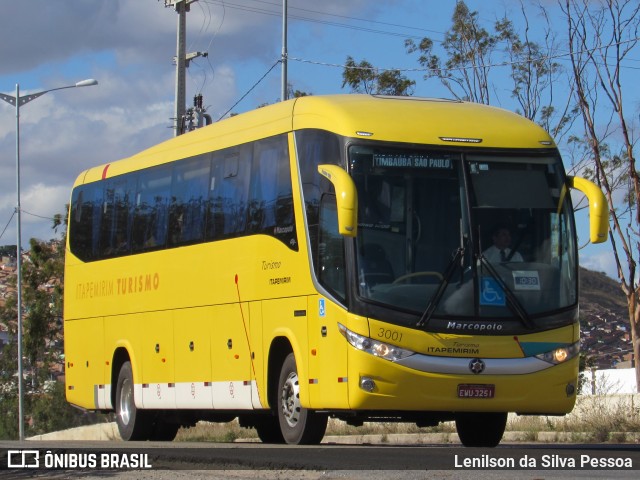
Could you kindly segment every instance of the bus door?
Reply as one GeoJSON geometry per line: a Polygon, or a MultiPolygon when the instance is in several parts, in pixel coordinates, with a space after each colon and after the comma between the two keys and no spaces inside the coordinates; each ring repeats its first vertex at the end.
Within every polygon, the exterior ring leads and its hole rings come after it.
{"type": "Polygon", "coordinates": [[[338,323],[344,323],[345,310],[323,295],[313,295],[308,297],[308,313],[309,363],[309,395],[311,408],[334,408],[341,409],[348,408],[347,344],[338,329],[338,323]]]}
{"type": "Polygon", "coordinates": [[[318,241],[318,254],[314,255],[318,263],[316,267],[318,279],[331,296],[323,295],[313,295],[308,297],[307,314],[309,350],[309,388],[311,408],[348,408],[347,369],[347,344],[338,329],[338,323],[345,323],[346,310],[337,303],[344,303],[346,295],[346,281],[344,239],[338,232],[338,224],[335,195],[323,195],[319,216],[318,241]]]}

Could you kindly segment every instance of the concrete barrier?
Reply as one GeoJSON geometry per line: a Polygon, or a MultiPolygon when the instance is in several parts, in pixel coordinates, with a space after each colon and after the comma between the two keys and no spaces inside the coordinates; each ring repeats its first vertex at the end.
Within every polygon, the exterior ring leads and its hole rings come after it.
{"type": "Polygon", "coordinates": [[[122,441],[118,431],[117,424],[114,422],[92,425],[78,427],[61,431],[48,433],[27,438],[27,440],[49,440],[53,441],[62,440],[69,441],[67,440],[104,441],[122,441]]]}

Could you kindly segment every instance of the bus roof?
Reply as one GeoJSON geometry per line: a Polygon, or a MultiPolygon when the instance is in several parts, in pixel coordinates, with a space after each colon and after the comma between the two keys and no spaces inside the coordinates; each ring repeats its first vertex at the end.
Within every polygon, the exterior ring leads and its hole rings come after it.
{"type": "Polygon", "coordinates": [[[85,183],[200,154],[295,130],[314,128],[330,131],[346,137],[434,145],[474,145],[478,147],[541,149],[556,146],[551,137],[542,128],[521,116],[509,111],[485,105],[454,100],[345,94],[346,95],[306,96],[271,105],[229,118],[161,143],[123,160],[89,169],[78,177],[76,184],[85,183]]]}

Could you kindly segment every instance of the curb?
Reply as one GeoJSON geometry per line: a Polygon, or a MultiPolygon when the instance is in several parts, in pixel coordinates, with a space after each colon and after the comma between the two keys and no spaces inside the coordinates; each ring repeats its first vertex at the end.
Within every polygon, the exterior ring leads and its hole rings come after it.
{"type": "MultiPolygon", "coordinates": [[[[460,441],[456,432],[444,432],[440,433],[390,434],[344,435],[326,435],[321,444],[376,445],[415,445],[426,444],[461,445],[460,441]]],[[[598,436],[592,432],[564,432],[542,431],[506,431],[501,442],[514,443],[614,443],[640,444],[640,432],[608,432],[608,442],[594,441],[598,436]]],[[[28,441],[121,441],[116,422],[78,427],[62,431],[29,437],[28,441]]],[[[253,438],[235,439],[236,443],[259,443],[259,439],[253,438]]]]}

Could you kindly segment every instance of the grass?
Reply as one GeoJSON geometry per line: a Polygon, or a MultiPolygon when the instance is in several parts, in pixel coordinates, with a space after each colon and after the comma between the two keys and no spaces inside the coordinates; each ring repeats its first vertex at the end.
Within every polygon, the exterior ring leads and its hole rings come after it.
{"type": "MultiPolygon", "coordinates": [[[[530,442],[535,441],[559,441],[585,443],[640,443],[640,396],[617,395],[600,396],[596,395],[579,397],[576,407],[572,413],[563,417],[539,416],[510,416],[507,425],[507,432],[519,432],[518,441],[530,442]]],[[[411,423],[366,423],[360,427],[353,427],[340,420],[330,419],[326,435],[337,436],[350,436],[377,435],[380,443],[390,442],[394,434],[429,434],[438,433],[455,435],[455,423],[446,422],[434,427],[421,428],[411,423]]],[[[180,429],[176,441],[231,442],[240,439],[259,442],[255,430],[242,428],[235,420],[224,424],[200,422],[192,428],[180,429]]]]}

